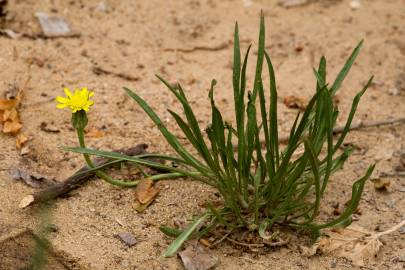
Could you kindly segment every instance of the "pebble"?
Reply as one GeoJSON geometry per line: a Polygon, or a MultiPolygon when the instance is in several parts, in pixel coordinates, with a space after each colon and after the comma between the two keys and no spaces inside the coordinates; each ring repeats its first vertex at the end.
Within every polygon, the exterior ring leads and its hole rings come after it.
{"type": "Polygon", "coordinates": [[[117,233],[117,237],[119,237],[121,241],[129,247],[131,247],[137,244],[137,240],[135,238],[131,233],[127,232],[117,233]]]}
{"type": "Polygon", "coordinates": [[[336,268],[337,266],[337,262],[335,258],[333,258],[331,262],[331,266],[329,267],[333,268],[336,268]]]}
{"type": "Polygon", "coordinates": [[[350,3],[350,7],[354,10],[360,8],[361,6],[361,4],[359,0],[352,0],[350,3]]]}
{"type": "Polygon", "coordinates": [[[388,202],[386,202],[386,204],[390,209],[394,209],[395,207],[395,202],[396,201],[392,200],[388,202]]]}

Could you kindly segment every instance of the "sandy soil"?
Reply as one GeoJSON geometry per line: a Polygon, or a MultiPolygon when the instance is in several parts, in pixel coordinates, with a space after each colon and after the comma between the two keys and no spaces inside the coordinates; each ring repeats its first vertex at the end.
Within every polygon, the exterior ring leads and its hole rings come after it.
{"type": "MultiPolygon", "coordinates": [[[[260,8],[266,15],[268,49],[275,65],[280,98],[290,95],[309,98],[313,93],[315,81],[311,71],[322,54],[328,59],[329,80],[333,79],[352,49],[363,38],[366,43],[351,73],[338,94],[342,113],[339,123],[344,121],[353,97],[371,75],[375,74],[376,82],[361,101],[355,121],[366,121],[405,116],[405,92],[403,88],[405,60],[405,2],[401,0],[364,0],[358,9],[352,9],[348,0],[322,0],[289,9],[279,6],[275,0],[173,1],[152,0],[148,1],[110,1],[16,0],[9,3],[10,21],[5,24],[7,28],[33,35],[39,31],[34,14],[38,11],[62,15],[81,36],[77,38],[36,39],[24,37],[15,40],[0,35],[0,95],[15,80],[21,84],[30,77],[20,109],[24,133],[30,137],[28,154],[21,156],[12,137],[0,134],[0,237],[24,228],[36,228],[38,217],[33,209],[19,210],[18,204],[22,197],[32,192],[32,188],[11,178],[10,169],[25,168],[61,181],[84,163],[78,155],[62,152],[59,146],[76,144],[75,134],[70,127],[70,112],[55,109],[54,97],[61,94],[64,86],[72,88],[85,86],[95,91],[95,105],[90,114],[90,127],[104,131],[104,137],[87,139],[88,146],[106,149],[128,147],[143,142],[150,144],[150,151],[169,152],[169,147],[139,107],[123,93],[122,86],[129,86],[151,103],[159,115],[173,128],[174,123],[166,109],[179,109],[174,99],[152,74],[157,73],[171,81],[181,81],[193,105],[197,106],[202,126],[209,122],[208,90],[212,77],[218,81],[216,98],[227,119],[232,119],[232,93],[231,82],[232,36],[235,19],[239,22],[243,50],[257,39],[260,8]],[[42,122],[54,125],[61,133],[44,132],[40,127],[42,122]],[[100,67],[114,73],[96,75],[93,67],[100,67]],[[130,78],[123,78],[113,74],[127,74],[130,78]]],[[[201,184],[181,180],[160,182],[162,189],[156,201],[143,213],[139,214],[133,209],[134,193],[133,189],[119,189],[96,179],[73,192],[69,197],[57,200],[52,212],[52,222],[58,229],[49,236],[53,247],[75,261],[75,269],[183,269],[179,258],[164,259],[161,255],[170,240],[157,230],[160,224],[173,224],[174,220],[187,220],[202,211],[201,205],[213,196],[214,191],[201,184]],[[121,232],[132,232],[139,243],[129,249],[115,235],[121,232]]],[[[366,129],[351,133],[346,140],[358,147],[342,171],[333,176],[322,210],[322,216],[332,215],[334,203],[343,204],[349,198],[351,183],[365,171],[369,164],[377,163],[374,177],[383,172],[391,172],[399,163],[399,154],[405,151],[405,125],[366,129]]],[[[302,243],[295,241],[284,247],[256,253],[238,248],[225,241],[211,252],[220,259],[216,269],[351,269],[350,262],[330,256],[303,257],[297,247],[302,243]]],[[[385,230],[405,217],[404,178],[392,177],[388,192],[377,192],[369,181],[360,205],[361,213],[356,223],[371,230],[385,230]]],[[[375,262],[370,262],[369,269],[404,269],[397,257],[405,255],[404,235],[397,232],[382,238],[384,245],[375,262]]],[[[279,100],[280,132],[287,133],[297,111],[287,107],[279,100]]],[[[0,269],[12,269],[2,264],[0,269]]],[[[0,249],[3,257],[7,251],[0,249]]]]}

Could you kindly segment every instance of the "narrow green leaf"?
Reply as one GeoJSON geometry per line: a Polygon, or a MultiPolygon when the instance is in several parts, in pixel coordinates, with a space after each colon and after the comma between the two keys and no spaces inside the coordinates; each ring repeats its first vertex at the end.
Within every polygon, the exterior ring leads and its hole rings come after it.
{"type": "Polygon", "coordinates": [[[334,96],[341,85],[343,81],[347,75],[351,68],[360,51],[363,44],[363,39],[356,47],[337,76],[330,90],[332,96],[334,96]]]}
{"type": "Polygon", "coordinates": [[[192,223],[180,234],[176,240],[172,242],[164,253],[164,257],[172,257],[184,243],[198,227],[201,224],[211,215],[209,213],[205,213],[205,214],[196,219],[193,223],[192,223]]]}

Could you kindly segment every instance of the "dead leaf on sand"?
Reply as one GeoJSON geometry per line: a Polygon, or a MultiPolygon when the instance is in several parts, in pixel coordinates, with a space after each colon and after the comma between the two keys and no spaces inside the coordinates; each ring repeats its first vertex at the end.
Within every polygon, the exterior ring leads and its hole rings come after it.
{"type": "Polygon", "coordinates": [[[159,192],[161,190],[156,188],[152,185],[154,184],[153,180],[147,178],[145,179],[141,179],[135,190],[136,199],[137,199],[135,204],[134,207],[136,211],[141,212],[145,210],[153,201],[159,192]]]}
{"type": "Polygon", "coordinates": [[[26,142],[28,141],[28,137],[21,133],[21,134],[18,135],[16,139],[16,147],[17,149],[21,149],[26,142]]]}
{"type": "Polygon", "coordinates": [[[349,259],[356,266],[365,266],[366,263],[374,260],[377,256],[380,249],[383,245],[379,238],[384,235],[395,232],[400,228],[405,225],[405,219],[402,222],[383,232],[375,233],[367,230],[355,224],[353,224],[341,230],[331,230],[325,231],[323,236],[311,247],[301,247],[301,253],[305,256],[309,257],[315,255],[316,253],[331,254],[349,259]]]}
{"type": "Polygon", "coordinates": [[[390,179],[386,178],[375,178],[377,179],[372,179],[373,185],[374,183],[374,188],[381,191],[383,190],[387,190],[391,183],[390,179]]]}
{"type": "Polygon", "coordinates": [[[21,180],[26,184],[31,187],[36,188],[41,188],[47,186],[49,186],[55,183],[54,181],[49,179],[45,176],[23,169],[16,169],[11,171],[12,178],[16,180],[21,180]]]}
{"type": "Polygon", "coordinates": [[[20,121],[19,114],[17,109],[20,103],[22,97],[22,93],[20,89],[16,83],[11,85],[7,95],[10,98],[0,99],[0,123],[3,124],[2,131],[3,133],[18,136],[16,140],[16,145],[17,149],[21,149],[23,145],[28,139],[24,135],[20,136],[19,133],[22,128],[22,125],[20,121]]]}
{"type": "Polygon", "coordinates": [[[308,103],[306,99],[298,97],[292,95],[290,96],[286,96],[283,101],[285,105],[289,108],[296,109],[305,110],[306,107],[308,103]]]}
{"type": "Polygon", "coordinates": [[[218,259],[210,253],[202,246],[197,243],[195,244],[191,244],[184,250],[179,253],[179,257],[180,257],[183,263],[186,270],[206,270],[213,269],[217,263],[218,259]]]}
{"type": "Polygon", "coordinates": [[[3,133],[7,133],[16,134],[21,130],[22,126],[22,124],[18,122],[7,121],[3,123],[3,133]]]}
{"type": "Polygon", "coordinates": [[[96,128],[92,128],[86,132],[85,136],[89,138],[99,138],[104,137],[104,132],[103,132],[100,130],[96,128]]]}
{"type": "Polygon", "coordinates": [[[54,125],[54,123],[53,122],[49,123],[45,122],[41,122],[40,127],[41,130],[45,132],[52,133],[59,133],[60,131],[58,127],[54,125]]]}

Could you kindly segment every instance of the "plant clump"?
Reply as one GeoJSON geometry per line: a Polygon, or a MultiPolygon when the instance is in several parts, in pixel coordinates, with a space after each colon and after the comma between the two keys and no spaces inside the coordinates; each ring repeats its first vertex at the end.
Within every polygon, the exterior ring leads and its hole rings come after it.
{"type": "Polygon", "coordinates": [[[254,81],[251,92],[247,90],[246,70],[250,49],[250,45],[242,60],[240,49],[238,24],[235,25],[234,40],[233,73],[232,79],[235,116],[234,124],[225,122],[221,113],[215,104],[214,95],[215,80],[212,81],[209,95],[211,106],[211,122],[205,129],[199,125],[196,114],[189,102],[181,85],[174,86],[157,75],[182,105],[184,117],[169,109],[170,113],[194,150],[190,152],[165,125],[145,100],[128,88],[124,88],[128,95],[134,99],[156,125],[177,155],[173,156],[150,154],[139,157],[132,157],[110,152],[81,148],[69,148],[71,151],[116,159],[165,170],[162,175],[152,176],[156,179],[183,177],[203,182],[217,189],[222,196],[223,204],[219,207],[209,204],[205,213],[196,218],[185,230],[181,231],[166,227],[160,228],[164,233],[178,237],[167,249],[165,256],[172,256],[184,241],[194,236],[200,237],[220,225],[230,230],[241,229],[255,231],[264,239],[270,239],[269,230],[276,224],[309,231],[318,236],[321,229],[349,223],[351,216],[357,209],[365,183],[372,173],[374,166],[370,166],[364,175],[353,183],[351,198],[345,210],[335,219],[322,222],[317,220],[323,198],[332,174],[340,169],[351,153],[351,149],[340,149],[349,130],[359,101],[371,83],[372,78],[354,98],[343,132],[335,139],[333,132],[339,111],[332,101],[354,62],[362,46],[362,42],[355,48],[332,84],[327,84],[326,73],[326,59],[322,56],[318,68],[313,70],[316,80],[316,90],[303,112],[298,114],[290,131],[287,145],[282,148],[279,139],[277,108],[277,90],[274,69],[269,55],[265,49],[265,27],[263,15],[261,15],[257,59],[254,81]],[[174,168],[144,158],[153,157],[176,162],[179,166],[174,168]],[[267,87],[261,76],[264,71],[269,73],[269,81],[267,87]]]}

